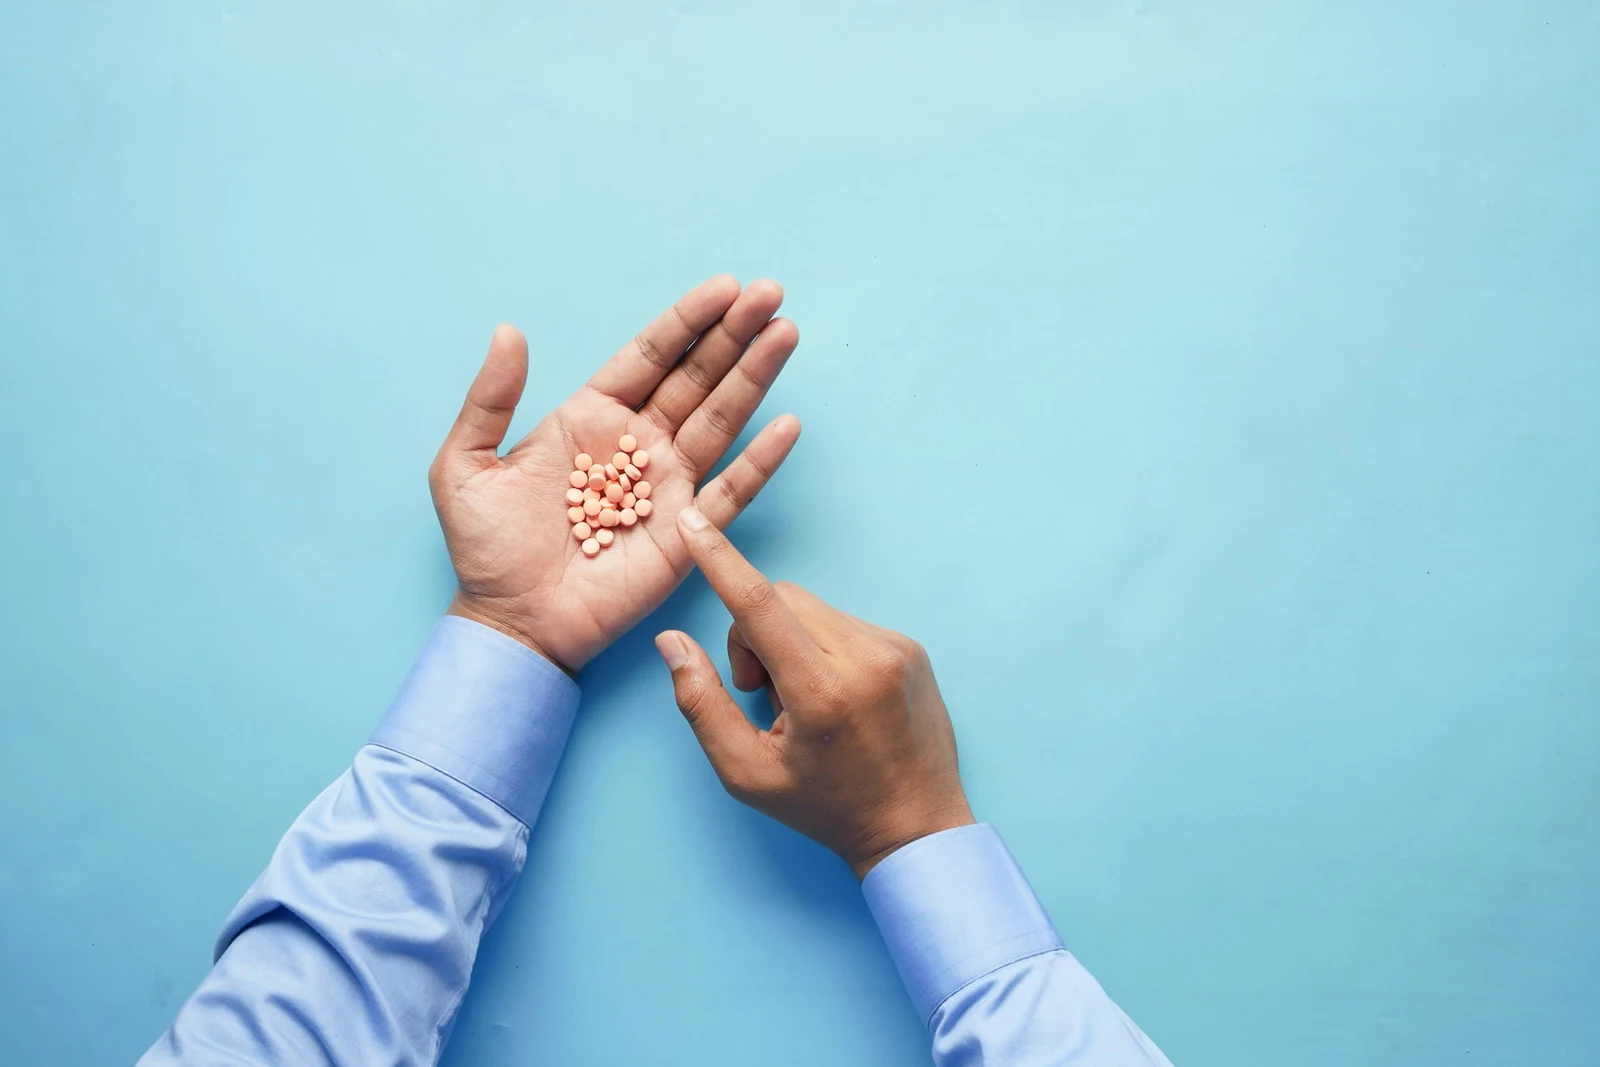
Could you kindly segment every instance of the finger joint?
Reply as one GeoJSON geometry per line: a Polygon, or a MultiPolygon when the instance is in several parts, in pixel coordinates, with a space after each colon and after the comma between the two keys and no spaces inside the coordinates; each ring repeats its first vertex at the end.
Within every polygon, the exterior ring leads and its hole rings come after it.
{"type": "Polygon", "coordinates": [[[778,594],[770,582],[764,579],[749,581],[738,593],[738,598],[748,611],[755,614],[767,614],[776,607],[778,594]]]}
{"type": "Polygon", "coordinates": [[[641,356],[650,364],[664,371],[670,368],[676,360],[662,349],[657,341],[646,333],[641,333],[635,336],[635,344],[641,356]]]}

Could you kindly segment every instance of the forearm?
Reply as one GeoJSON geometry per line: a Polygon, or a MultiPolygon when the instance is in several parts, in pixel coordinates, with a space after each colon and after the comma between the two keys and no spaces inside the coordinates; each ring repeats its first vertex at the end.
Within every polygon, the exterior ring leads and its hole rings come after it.
{"type": "Polygon", "coordinates": [[[919,1014],[932,1033],[934,1061],[941,1067],[1002,1063],[1016,1067],[1071,1064],[1075,1067],[1171,1067],[1156,1046],[1129,1020],[1065,948],[1017,865],[991,826],[977,824],[926,837],[889,856],[869,873],[862,887],[919,1014]]]}
{"type": "Polygon", "coordinates": [[[437,1059],[467,987],[481,936],[507,899],[525,860],[528,826],[537,816],[569,729],[578,694],[570,679],[508,638],[462,619],[440,623],[388,714],[348,771],[309,805],[280,843],[268,867],[235,908],[218,939],[215,966],[143,1063],[432,1063],[437,1059]]]}

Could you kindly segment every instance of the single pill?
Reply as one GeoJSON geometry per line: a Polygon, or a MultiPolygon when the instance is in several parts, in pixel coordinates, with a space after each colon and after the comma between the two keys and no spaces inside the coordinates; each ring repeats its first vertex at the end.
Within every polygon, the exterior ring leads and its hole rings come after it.
{"type": "Polygon", "coordinates": [[[581,496],[584,501],[593,500],[598,500],[600,497],[600,491],[590,488],[585,488],[582,492],[581,496]]]}
{"type": "Polygon", "coordinates": [[[590,525],[586,522],[577,522],[573,528],[573,535],[575,539],[582,541],[591,536],[593,531],[590,525]]]}
{"type": "Polygon", "coordinates": [[[653,509],[651,501],[647,499],[640,499],[635,504],[633,509],[639,518],[643,519],[648,517],[653,509]]]}
{"type": "Polygon", "coordinates": [[[613,456],[611,461],[613,465],[620,469],[626,467],[629,462],[629,457],[627,453],[619,451],[613,456]]]}
{"type": "Polygon", "coordinates": [[[639,481],[634,486],[632,491],[636,497],[641,500],[648,499],[654,489],[648,481],[639,481]]]}
{"type": "Polygon", "coordinates": [[[632,507],[624,507],[619,514],[619,521],[622,526],[626,527],[630,527],[638,521],[638,515],[632,507]]]}
{"type": "Polygon", "coordinates": [[[588,484],[589,478],[584,472],[574,471],[569,477],[570,484],[575,488],[580,489],[588,484]]]}
{"type": "Polygon", "coordinates": [[[632,480],[636,481],[643,475],[639,468],[630,463],[626,467],[624,471],[632,480]]]}
{"type": "Polygon", "coordinates": [[[582,542],[582,550],[584,555],[591,558],[598,555],[601,546],[598,540],[594,537],[590,537],[582,542]]]}
{"type": "Polygon", "coordinates": [[[586,515],[593,517],[599,514],[603,506],[600,500],[596,499],[586,500],[582,508],[586,515]]]}
{"type": "Polygon", "coordinates": [[[625,492],[620,484],[615,482],[607,483],[605,491],[605,495],[608,501],[615,502],[619,501],[624,497],[625,492]]]}
{"type": "Polygon", "coordinates": [[[604,468],[604,472],[608,480],[616,480],[619,476],[619,472],[616,466],[608,463],[604,468]]]}
{"type": "Polygon", "coordinates": [[[603,473],[604,469],[604,465],[599,462],[594,462],[589,466],[588,471],[590,474],[599,473],[603,473]]]}
{"type": "Polygon", "coordinates": [[[574,469],[580,471],[586,471],[593,464],[593,459],[588,453],[578,453],[574,459],[574,469]]]}
{"type": "Polygon", "coordinates": [[[584,521],[586,513],[583,507],[579,506],[573,506],[568,508],[567,513],[570,521],[575,524],[584,521]]]}
{"type": "Polygon", "coordinates": [[[566,498],[569,504],[574,505],[582,505],[584,498],[584,491],[576,487],[566,490],[566,498]]]}
{"type": "Polygon", "coordinates": [[[617,525],[619,521],[619,515],[616,509],[607,507],[601,511],[599,517],[599,522],[602,527],[613,527],[617,525]]]}
{"type": "Polygon", "coordinates": [[[630,434],[625,434],[619,439],[618,446],[621,452],[631,453],[637,449],[638,443],[635,437],[630,434]]]}
{"type": "Polygon", "coordinates": [[[602,470],[588,475],[588,486],[597,491],[602,490],[606,484],[607,480],[602,470]]]}
{"type": "Polygon", "coordinates": [[[620,502],[624,508],[632,508],[636,502],[637,498],[635,494],[631,492],[625,492],[620,502]]]}
{"type": "Polygon", "coordinates": [[[595,538],[601,547],[606,547],[611,545],[615,538],[615,533],[610,529],[603,528],[595,533],[595,538]]]}
{"type": "Polygon", "coordinates": [[[632,454],[631,463],[642,471],[647,468],[650,461],[649,453],[643,449],[639,449],[632,454]]]}
{"type": "Polygon", "coordinates": [[[630,490],[632,486],[632,479],[625,473],[621,473],[617,480],[621,487],[625,492],[630,490]]]}

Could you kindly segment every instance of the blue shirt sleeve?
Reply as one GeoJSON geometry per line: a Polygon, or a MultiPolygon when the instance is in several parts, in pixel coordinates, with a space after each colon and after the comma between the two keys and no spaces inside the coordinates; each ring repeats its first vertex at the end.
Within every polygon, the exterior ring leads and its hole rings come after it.
{"type": "Polygon", "coordinates": [[[944,831],[913,842],[884,859],[863,879],[864,894],[918,1013],[932,1033],[934,1062],[941,1067],[1002,1063],[1014,1067],[1070,1065],[1074,1067],[1171,1067],[1169,1062],[1066,949],[1014,859],[992,826],[981,824],[944,831]]]}
{"type": "Polygon", "coordinates": [[[432,1064],[437,1060],[467,988],[480,939],[508,897],[525,861],[528,833],[551,783],[578,704],[578,687],[565,673],[514,640],[471,621],[448,616],[437,625],[392,706],[349,770],[312,802],[280,842],[269,864],[231,913],[215,946],[215,965],[141,1064],[432,1064]]]}

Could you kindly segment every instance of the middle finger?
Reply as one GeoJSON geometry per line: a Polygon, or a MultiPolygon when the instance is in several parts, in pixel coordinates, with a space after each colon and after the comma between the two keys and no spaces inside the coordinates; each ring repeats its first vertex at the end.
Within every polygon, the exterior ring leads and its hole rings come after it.
{"type": "Polygon", "coordinates": [[[703,334],[688,353],[654,391],[639,411],[667,433],[674,433],[697,408],[736,363],[750,343],[777,311],[783,300],[783,288],[769,279],[755,281],[741,293],[721,319],[703,334]]]}
{"type": "Polygon", "coordinates": [[[753,692],[770,682],[770,677],[764,665],[745,639],[737,623],[730,625],[727,644],[732,680],[736,688],[744,692],[753,692]]]}

